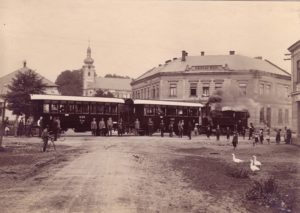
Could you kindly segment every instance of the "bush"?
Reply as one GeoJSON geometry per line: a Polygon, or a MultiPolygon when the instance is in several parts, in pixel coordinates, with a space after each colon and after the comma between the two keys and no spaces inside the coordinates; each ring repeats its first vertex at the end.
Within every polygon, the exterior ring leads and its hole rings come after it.
{"type": "Polygon", "coordinates": [[[245,178],[249,178],[249,171],[243,168],[235,167],[229,167],[227,171],[227,174],[232,177],[236,178],[240,178],[244,179],[245,178]]]}

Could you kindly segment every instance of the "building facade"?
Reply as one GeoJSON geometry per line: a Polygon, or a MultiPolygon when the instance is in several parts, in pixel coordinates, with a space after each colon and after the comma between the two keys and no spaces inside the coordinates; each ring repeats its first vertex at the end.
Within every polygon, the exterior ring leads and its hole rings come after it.
{"type": "Polygon", "coordinates": [[[92,48],[88,47],[87,52],[87,56],[84,61],[84,64],[82,68],[83,78],[83,96],[94,96],[97,90],[100,89],[104,91],[105,92],[109,92],[113,94],[115,98],[130,98],[131,96],[131,87],[130,85],[131,79],[127,78],[111,78],[97,77],[96,72],[94,64],[93,66],[94,61],[91,56],[91,49],[92,48]]]}
{"type": "Polygon", "coordinates": [[[210,96],[214,95],[218,89],[225,92],[224,100],[228,106],[236,107],[242,105],[248,109],[250,114],[249,122],[253,122],[255,126],[263,126],[265,125],[282,128],[291,124],[291,101],[289,95],[291,78],[290,74],[267,60],[263,60],[262,57],[252,58],[235,54],[232,50],[229,55],[206,55],[203,51],[200,56],[190,56],[183,50],[181,58],[174,58],[148,71],[136,79],[131,84],[132,86],[133,98],[142,99],[174,100],[179,101],[197,102],[206,103],[210,96]]]}
{"type": "Polygon", "coordinates": [[[292,128],[294,133],[295,131],[295,138],[292,142],[300,144],[300,92],[300,40],[287,49],[290,51],[291,55],[292,78],[292,82],[291,85],[292,89],[291,93],[292,101],[292,128]]]}
{"type": "MultiPolygon", "coordinates": [[[[23,65],[23,67],[13,72],[2,77],[0,77],[0,95],[1,97],[7,93],[9,89],[8,90],[8,85],[10,85],[12,81],[13,78],[20,72],[25,72],[33,69],[31,69],[27,67],[26,62],[24,62],[23,65]]],[[[43,83],[46,85],[45,91],[45,94],[54,95],[59,95],[58,86],[54,83],[40,75],[38,72],[36,72],[39,78],[41,78],[43,83]]],[[[14,118],[14,116],[10,110],[6,110],[5,114],[11,119],[12,118],[14,118]]],[[[0,104],[2,108],[3,106],[4,100],[2,99],[0,99],[0,104]]]]}

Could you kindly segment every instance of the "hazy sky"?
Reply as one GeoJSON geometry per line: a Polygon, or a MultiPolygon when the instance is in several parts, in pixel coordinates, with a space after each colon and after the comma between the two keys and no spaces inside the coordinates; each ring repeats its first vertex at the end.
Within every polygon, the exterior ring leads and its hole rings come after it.
{"type": "Polygon", "coordinates": [[[0,41],[0,76],[7,74],[21,67],[23,61],[27,59],[27,65],[52,81],[64,70],[81,68],[85,57],[89,38],[91,42],[92,55],[98,76],[103,76],[107,73],[113,73],[135,77],[169,59],[181,56],[181,50],[186,50],[191,55],[199,55],[202,50],[207,54],[212,55],[228,54],[228,50],[235,50],[237,54],[253,57],[262,56],[290,72],[290,61],[283,61],[287,48],[300,39],[300,2],[230,2],[170,1],[115,1],[53,0],[0,0],[0,20],[1,24],[0,41]]]}

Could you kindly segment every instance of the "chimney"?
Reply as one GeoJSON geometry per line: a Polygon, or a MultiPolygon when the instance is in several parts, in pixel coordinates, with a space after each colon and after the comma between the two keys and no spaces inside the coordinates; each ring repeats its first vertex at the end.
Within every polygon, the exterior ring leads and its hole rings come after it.
{"type": "Polygon", "coordinates": [[[182,59],[180,60],[185,61],[186,61],[186,54],[187,54],[185,50],[182,50],[182,59]]]}
{"type": "Polygon", "coordinates": [[[201,51],[201,56],[204,56],[205,54],[205,52],[203,51],[201,51]]]}
{"type": "Polygon", "coordinates": [[[231,55],[235,55],[235,51],[231,51],[233,50],[229,51],[230,56],[231,55]]]}
{"type": "Polygon", "coordinates": [[[26,60],[24,60],[23,65],[24,69],[25,68],[27,63],[26,60]]]}
{"type": "Polygon", "coordinates": [[[167,60],[166,62],[165,60],[165,64],[169,63],[170,61],[171,63],[171,60],[167,60]]]}
{"type": "Polygon", "coordinates": [[[173,60],[177,60],[176,56],[175,58],[174,56],[173,60]]]}
{"type": "Polygon", "coordinates": [[[262,56],[258,56],[253,58],[261,60],[263,59],[262,56]]]}

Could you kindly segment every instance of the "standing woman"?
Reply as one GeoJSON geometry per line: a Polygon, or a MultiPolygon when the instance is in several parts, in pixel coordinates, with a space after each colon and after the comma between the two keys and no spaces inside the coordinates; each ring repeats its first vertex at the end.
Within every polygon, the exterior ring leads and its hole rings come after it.
{"type": "Polygon", "coordinates": [[[17,135],[21,137],[23,135],[24,131],[24,119],[22,116],[18,124],[17,135]]]}
{"type": "Polygon", "coordinates": [[[227,127],[226,130],[226,136],[228,142],[230,139],[231,131],[229,127],[227,127]]]}
{"type": "Polygon", "coordinates": [[[281,139],[281,129],[278,129],[276,133],[276,144],[280,145],[279,144],[281,139]]]}
{"type": "Polygon", "coordinates": [[[94,117],[91,123],[91,131],[93,136],[96,136],[97,127],[97,123],[95,118],[94,117]]]}
{"type": "Polygon", "coordinates": [[[190,141],[191,139],[191,133],[194,128],[192,122],[190,121],[189,120],[187,129],[188,133],[187,131],[189,139],[190,141]]]}
{"type": "Polygon", "coordinates": [[[139,135],[140,123],[141,122],[137,119],[139,118],[137,118],[134,124],[135,128],[135,135],[139,135]]]}
{"type": "Polygon", "coordinates": [[[181,139],[183,135],[183,121],[181,120],[179,120],[178,125],[178,135],[181,139]]]}

